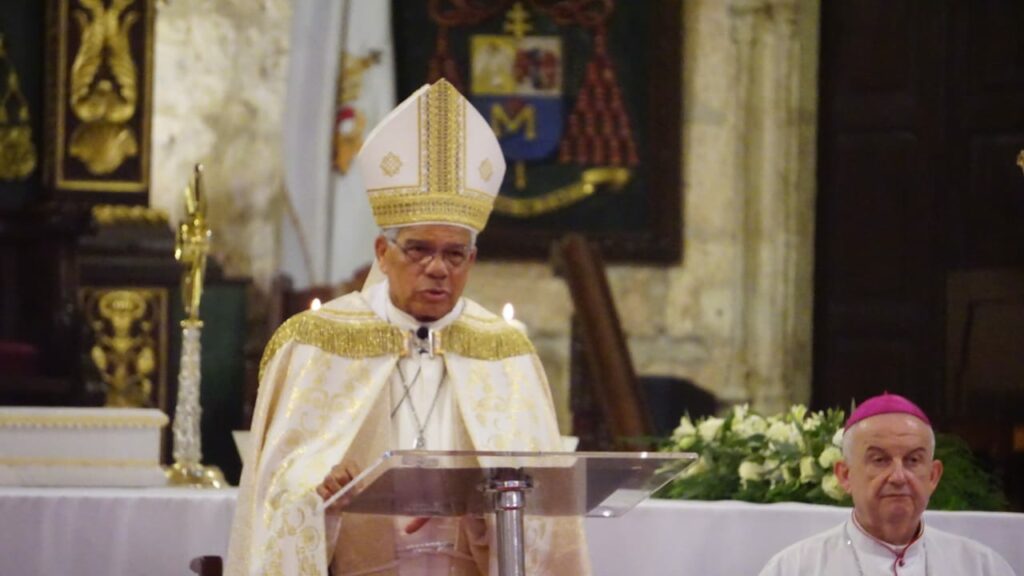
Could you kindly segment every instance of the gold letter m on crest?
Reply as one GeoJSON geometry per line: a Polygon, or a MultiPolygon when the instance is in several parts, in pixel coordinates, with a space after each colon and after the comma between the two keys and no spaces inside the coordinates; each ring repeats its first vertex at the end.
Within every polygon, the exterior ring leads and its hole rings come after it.
{"type": "Polygon", "coordinates": [[[510,117],[501,103],[492,103],[490,114],[491,127],[497,137],[500,138],[507,133],[515,133],[523,131],[525,125],[524,137],[527,141],[536,139],[536,121],[535,108],[528,104],[523,106],[510,117]]]}

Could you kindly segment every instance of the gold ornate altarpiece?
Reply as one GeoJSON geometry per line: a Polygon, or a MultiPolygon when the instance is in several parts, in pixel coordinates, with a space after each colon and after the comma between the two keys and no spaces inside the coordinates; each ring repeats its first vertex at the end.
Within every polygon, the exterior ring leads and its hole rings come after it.
{"type": "Polygon", "coordinates": [[[47,117],[44,179],[57,193],[139,193],[141,203],[145,203],[149,183],[154,1],[150,0],[51,0],[48,12],[49,47],[47,78],[47,117]]]}

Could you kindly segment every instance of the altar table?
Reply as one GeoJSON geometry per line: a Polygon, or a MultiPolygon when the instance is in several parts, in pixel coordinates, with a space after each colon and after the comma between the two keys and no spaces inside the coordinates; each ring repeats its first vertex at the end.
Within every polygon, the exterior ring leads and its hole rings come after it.
{"type": "MultiPolygon", "coordinates": [[[[200,555],[225,555],[237,491],[233,489],[215,491],[181,488],[138,489],[0,488],[0,576],[45,576],[71,574],[86,576],[187,576],[189,559],[200,555]]],[[[849,509],[797,504],[756,505],[737,502],[688,502],[651,500],[619,519],[586,519],[586,529],[595,576],[652,576],[671,575],[724,576],[755,575],[773,553],[801,538],[836,525],[849,515],[849,509]]],[[[965,512],[927,512],[926,523],[944,530],[963,534],[988,544],[1006,558],[1019,576],[1024,576],[1024,514],[965,512]]]]}

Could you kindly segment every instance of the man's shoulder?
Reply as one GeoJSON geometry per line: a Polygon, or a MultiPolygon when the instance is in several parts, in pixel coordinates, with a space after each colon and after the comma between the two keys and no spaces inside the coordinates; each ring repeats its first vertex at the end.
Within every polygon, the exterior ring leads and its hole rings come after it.
{"type": "Polygon", "coordinates": [[[841,543],[844,536],[843,531],[845,522],[834,527],[807,537],[792,544],[783,549],[772,557],[760,574],[766,576],[777,574],[789,574],[802,567],[819,566],[825,562],[826,551],[834,549],[837,543],[841,543]]]}
{"type": "Polygon", "coordinates": [[[943,549],[955,549],[959,551],[992,552],[991,548],[971,538],[929,526],[928,525],[925,535],[927,542],[933,542],[943,549]]]}
{"type": "Polygon", "coordinates": [[[355,330],[388,328],[390,325],[372,310],[361,293],[352,292],[332,300],[315,310],[306,310],[290,317],[276,330],[271,340],[285,341],[290,340],[308,341],[337,336],[355,330]]]}
{"type": "Polygon", "coordinates": [[[456,321],[462,323],[490,329],[511,327],[504,319],[470,298],[463,298],[465,305],[462,312],[456,321]]]}
{"type": "Polygon", "coordinates": [[[465,357],[481,360],[501,360],[507,358],[535,353],[535,349],[526,335],[503,319],[472,300],[464,298],[465,306],[458,318],[449,326],[442,331],[442,345],[446,351],[465,357]]]}
{"type": "Polygon", "coordinates": [[[357,290],[333,299],[324,304],[317,312],[322,316],[337,322],[361,322],[376,321],[385,322],[371,308],[364,294],[357,290]]]}
{"type": "Polygon", "coordinates": [[[404,349],[405,343],[403,335],[399,329],[387,323],[373,312],[360,293],[354,292],[332,300],[317,310],[308,310],[292,316],[277,329],[266,346],[260,368],[261,377],[268,362],[281,350],[291,344],[308,345],[335,356],[356,358],[400,354],[404,349]]]}
{"type": "Polygon", "coordinates": [[[989,546],[971,538],[928,526],[925,533],[926,543],[930,550],[935,550],[942,555],[984,570],[990,570],[984,574],[1013,574],[1007,571],[1009,566],[1005,559],[989,546]],[[993,570],[997,568],[1004,568],[1002,572],[993,570]]]}

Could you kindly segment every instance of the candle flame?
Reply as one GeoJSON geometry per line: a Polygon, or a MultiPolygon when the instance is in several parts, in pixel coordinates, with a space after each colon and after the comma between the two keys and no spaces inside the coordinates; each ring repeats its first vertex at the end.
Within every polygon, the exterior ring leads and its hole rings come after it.
{"type": "Polygon", "coordinates": [[[514,306],[510,303],[506,303],[503,308],[502,315],[506,322],[511,322],[514,318],[514,306]]]}
{"type": "Polygon", "coordinates": [[[314,298],[311,303],[309,308],[313,311],[319,310],[321,308],[322,304],[320,299],[318,298],[314,298]]]}

